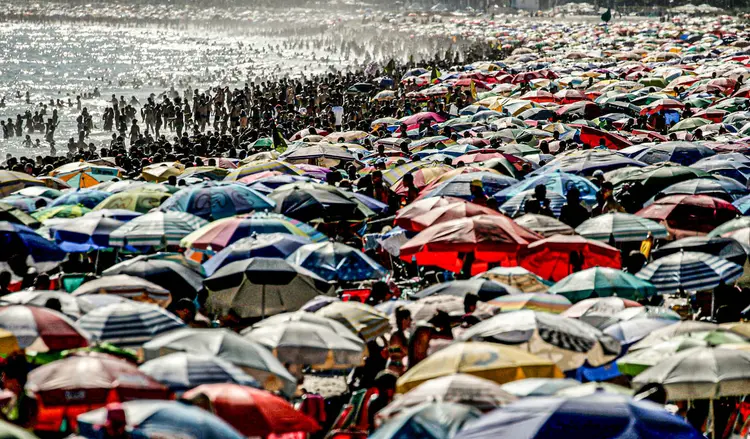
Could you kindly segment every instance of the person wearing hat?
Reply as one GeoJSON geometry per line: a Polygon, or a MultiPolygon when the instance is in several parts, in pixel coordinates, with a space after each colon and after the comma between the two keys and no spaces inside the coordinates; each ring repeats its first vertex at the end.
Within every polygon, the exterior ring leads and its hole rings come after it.
{"type": "Polygon", "coordinates": [[[471,195],[470,202],[483,206],[487,205],[488,198],[484,191],[483,186],[481,180],[473,180],[470,185],[470,191],[471,195]]]}

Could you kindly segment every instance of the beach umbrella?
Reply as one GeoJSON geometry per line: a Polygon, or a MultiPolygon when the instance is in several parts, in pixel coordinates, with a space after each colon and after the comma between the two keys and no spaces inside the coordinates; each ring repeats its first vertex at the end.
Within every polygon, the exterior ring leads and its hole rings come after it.
{"type": "Polygon", "coordinates": [[[92,209],[113,194],[107,192],[89,189],[77,189],[68,192],[57,198],[48,206],[55,207],[67,205],[80,205],[89,209],[92,209]]]}
{"type": "Polygon", "coordinates": [[[124,210],[141,213],[146,213],[158,207],[167,199],[171,196],[170,193],[151,190],[146,190],[137,192],[127,191],[117,193],[105,199],[93,208],[94,211],[110,209],[124,210]]]}
{"type": "Polygon", "coordinates": [[[577,271],[595,267],[621,268],[621,260],[619,250],[601,242],[590,240],[580,236],[555,235],[532,243],[526,248],[522,250],[519,256],[521,266],[550,281],[559,281],[577,271]]]}
{"type": "Polygon", "coordinates": [[[641,189],[643,198],[653,196],[668,187],[679,182],[696,178],[703,178],[711,176],[707,172],[697,169],[695,165],[689,167],[673,164],[668,162],[649,166],[623,174],[611,179],[612,183],[617,187],[630,183],[640,182],[643,187],[641,189]]]}
{"type": "Polygon", "coordinates": [[[690,142],[678,141],[668,142],[652,145],[648,145],[648,148],[641,153],[632,158],[634,158],[647,164],[652,165],[664,162],[672,162],[680,165],[689,166],[701,159],[712,156],[716,154],[713,150],[703,145],[690,142]]]}
{"type": "Polygon", "coordinates": [[[482,278],[474,278],[465,280],[456,280],[435,284],[414,294],[413,298],[420,299],[436,295],[445,295],[463,298],[469,293],[477,295],[480,301],[488,301],[498,297],[513,294],[521,294],[521,291],[514,287],[508,286],[493,280],[482,278]]]}
{"type": "Polygon", "coordinates": [[[637,212],[636,216],[666,223],[672,230],[684,230],[703,233],[708,233],[717,226],[742,214],[730,202],[704,195],[672,195],[660,199],[637,212]]]}
{"type": "Polygon", "coordinates": [[[599,325],[596,325],[605,328],[610,325],[618,322],[636,319],[657,319],[674,320],[679,322],[682,318],[678,313],[670,309],[660,306],[653,306],[647,305],[645,306],[641,306],[626,308],[612,314],[610,318],[599,325]]]}
{"type": "Polygon", "coordinates": [[[215,166],[197,166],[188,168],[182,173],[179,175],[178,180],[184,180],[193,178],[202,181],[206,179],[214,181],[221,181],[228,175],[230,171],[226,169],[215,166]]]}
{"type": "Polygon", "coordinates": [[[182,352],[176,352],[147,361],[140,366],[139,370],[165,385],[174,392],[183,392],[203,384],[224,383],[231,383],[256,387],[258,382],[238,367],[227,361],[212,355],[205,355],[182,352]]]}
{"type": "Polygon", "coordinates": [[[7,222],[21,225],[32,228],[37,228],[41,225],[37,220],[22,210],[17,208],[14,206],[6,203],[0,202],[0,222],[7,222]]]}
{"type": "Polygon", "coordinates": [[[654,221],[629,214],[617,212],[611,212],[586,220],[576,228],[576,233],[589,239],[608,242],[613,240],[616,242],[626,242],[641,241],[650,237],[656,239],[667,238],[667,232],[665,228],[654,221]]]}
{"type": "Polygon", "coordinates": [[[516,288],[525,293],[546,292],[549,286],[546,281],[523,267],[495,267],[487,271],[476,276],[477,277],[486,278],[516,288]]]}
{"type": "Polygon", "coordinates": [[[458,373],[462,373],[490,380],[498,384],[502,384],[524,378],[562,378],[561,372],[553,362],[539,357],[518,348],[505,346],[495,343],[471,342],[455,342],[430,355],[416,365],[410,367],[408,371],[397,380],[397,392],[402,393],[408,391],[429,380],[458,373]]]}
{"type": "Polygon", "coordinates": [[[704,126],[712,123],[712,121],[710,120],[698,117],[690,117],[682,120],[673,125],[669,130],[670,132],[689,131],[693,131],[700,128],[704,126]]]}
{"type": "Polygon", "coordinates": [[[736,231],[749,227],[750,227],[750,216],[746,216],[731,220],[717,227],[706,236],[710,237],[714,237],[725,236],[730,233],[736,231]]]}
{"type": "Polygon", "coordinates": [[[175,245],[179,245],[181,239],[206,224],[206,221],[192,214],[183,212],[167,212],[155,211],[143,215],[128,222],[110,234],[110,244],[115,246],[154,247],[161,247],[175,245]]]}
{"type": "Polygon", "coordinates": [[[204,356],[213,356],[233,364],[254,378],[269,391],[280,391],[289,396],[293,394],[296,389],[296,380],[268,349],[259,344],[249,340],[227,329],[206,329],[183,327],[157,336],[143,345],[144,359],[150,360],[176,352],[184,352],[204,356]]]}
{"type": "Polygon", "coordinates": [[[172,211],[189,213],[208,220],[214,220],[255,211],[264,211],[275,208],[275,203],[262,194],[245,186],[234,183],[225,183],[207,182],[201,184],[188,187],[177,192],[160,205],[159,209],[166,212],[172,211]]]}
{"type": "Polygon", "coordinates": [[[364,348],[364,342],[345,336],[349,331],[339,334],[328,327],[318,324],[297,320],[286,320],[288,321],[264,325],[243,331],[243,337],[260,344],[272,351],[283,364],[315,365],[315,369],[348,368],[361,364],[364,348]]]}
{"type": "Polygon", "coordinates": [[[249,259],[255,257],[261,257],[285,259],[293,253],[299,248],[304,245],[312,243],[310,239],[306,237],[280,233],[270,233],[257,235],[241,239],[224,248],[209,259],[204,265],[204,269],[207,275],[210,275],[220,268],[230,263],[244,259],[249,259]]]}
{"type": "Polygon", "coordinates": [[[729,237],[726,238],[720,237],[696,236],[694,237],[688,237],[674,241],[660,247],[652,252],[654,259],[659,259],[665,256],[680,252],[686,251],[707,253],[727,260],[734,263],[743,266],[747,258],[747,254],[742,245],[736,240],[729,237]]]}
{"type": "Polygon", "coordinates": [[[329,282],[353,282],[371,279],[384,279],[388,273],[381,265],[360,251],[341,243],[334,242],[309,243],[300,247],[286,259],[292,263],[307,269],[329,282]]]}
{"type": "Polygon", "coordinates": [[[548,397],[524,399],[496,410],[469,424],[454,438],[459,439],[539,439],[560,436],[560,431],[575,431],[577,435],[601,439],[624,439],[634,437],[641,439],[658,439],[668,434],[670,438],[681,439],[699,439],[703,437],[701,433],[692,427],[687,421],[668,412],[662,407],[648,401],[636,401],[628,396],[601,392],[596,392],[590,395],[578,397],[548,397]]]}
{"type": "Polygon", "coordinates": [[[270,194],[269,198],[276,202],[275,211],[296,219],[307,222],[318,219],[329,221],[343,220],[344,221],[361,220],[375,215],[375,213],[350,193],[329,185],[313,183],[296,183],[279,187],[270,194]]]}
{"type": "Polygon", "coordinates": [[[43,223],[52,219],[75,218],[79,218],[92,210],[80,205],[62,205],[55,207],[47,207],[36,211],[31,214],[32,217],[43,223]]]}
{"type": "Polygon", "coordinates": [[[139,371],[133,363],[109,355],[89,353],[72,355],[37,368],[30,373],[26,387],[27,391],[35,395],[40,407],[35,428],[44,431],[60,431],[63,423],[73,430],[77,429],[76,416],[112,402],[121,402],[133,400],[167,399],[171,396],[169,390],[147,375],[139,371]]]}
{"type": "MultiPolygon", "coordinates": [[[[527,213],[526,210],[527,203],[531,200],[535,200],[535,192],[533,189],[520,192],[503,202],[505,195],[501,192],[493,196],[501,203],[500,210],[510,217],[518,217],[527,213]]],[[[547,191],[546,197],[549,201],[549,208],[556,217],[559,217],[562,207],[566,203],[566,199],[562,194],[547,191]]]]}
{"type": "Polygon", "coordinates": [[[557,194],[566,195],[571,188],[578,188],[582,200],[592,205],[596,202],[596,195],[598,188],[586,178],[573,174],[556,171],[533,176],[528,178],[517,184],[495,195],[499,200],[501,196],[510,197],[524,191],[534,190],[537,185],[544,185],[547,189],[548,193],[552,192],[557,194]]]}
{"type": "Polygon", "coordinates": [[[173,176],[178,176],[185,170],[185,166],[178,162],[164,162],[160,163],[156,163],[145,166],[142,168],[141,175],[144,180],[151,182],[162,182],[166,181],[173,176]]]}
{"type": "Polygon", "coordinates": [[[72,319],[77,319],[84,314],[96,307],[91,303],[82,298],[76,298],[64,291],[28,290],[21,291],[5,295],[0,299],[0,303],[20,305],[25,305],[41,307],[45,307],[50,300],[56,300],[61,304],[60,312],[72,319]]]}
{"type": "Polygon", "coordinates": [[[358,335],[367,342],[374,340],[388,333],[391,329],[389,318],[384,314],[373,307],[362,303],[349,301],[347,302],[339,301],[335,301],[315,311],[316,315],[334,320],[342,324],[352,332],[358,335]]]}
{"type": "Polygon", "coordinates": [[[437,185],[428,185],[424,190],[424,197],[449,196],[470,200],[472,197],[470,186],[476,181],[481,181],[483,190],[487,193],[495,193],[511,186],[519,182],[514,178],[492,172],[475,172],[473,173],[459,174],[437,185]]]}
{"type": "MultiPolygon", "coordinates": [[[[176,401],[155,401],[139,400],[124,402],[122,406],[129,427],[128,432],[135,437],[182,437],[194,439],[245,439],[244,435],[215,415],[198,407],[176,401]]],[[[87,439],[95,439],[101,436],[101,426],[106,424],[108,413],[107,408],[102,408],[78,416],[79,433],[87,439]]]]}
{"type": "Polygon", "coordinates": [[[22,305],[8,305],[0,307],[0,327],[12,333],[15,337],[19,346],[23,349],[37,352],[60,351],[88,346],[88,334],[81,330],[78,325],[61,313],[42,307],[22,305]]]}
{"type": "Polygon", "coordinates": [[[43,209],[53,201],[53,199],[45,197],[29,197],[18,195],[11,195],[0,199],[2,203],[12,206],[29,214],[35,212],[36,210],[43,209]]]}
{"type": "Polygon", "coordinates": [[[155,305],[129,301],[110,305],[93,310],[78,320],[79,326],[90,334],[93,340],[110,343],[122,347],[139,347],[159,334],[183,327],[184,323],[177,317],[171,313],[155,305]]]}
{"type": "Polygon", "coordinates": [[[400,250],[400,258],[409,261],[415,258],[418,265],[435,265],[454,272],[459,272],[465,263],[463,254],[473,253],[475,262],[472,271],[477,267],[476,263],[499,263],[503,265],[515,265],[517,253],[520,249],[541,238],[541,236],[515,224],[512,220],[502,216],[488,215],[487,214],[444,222],[427,228],[405,243],[400,250]]]}
{"type": "Polygon", "coordinates": [[[89,217],[85,216],[72,219],[66,219],[47,226],[51,236],[63,251],[70,252],[85,252],[107,248],[111,247],[109,243],[111,234],[125,223],[111,218],[93,216],[89,217]]]}
{"type": "Polygon", "coordinates": [[[98,294],[106,294],[120,296],[131,300],[150,303],[155,303],[161,306],[165,306],[169,304],[171,300],[170,291],[145,279],[125,274],[120,274],[116,275],[110,275],[89,281],[84,283],[70,294],[74,297],[88,296],[98,294]]]}
{"type": "Polygon", "coordinates": [[[265,195],[267,195],[277,188],[287,184],[309,182],[315,181],[314,179],[308,176],[299,176],[282,174],[267,176],[260,178],[249,179],[263,174],[255,174],[237,181],[240,183],[248,184],[250,188],[255,190],[265,195]]]}
{"type": "Polygon", "coordinates": [[[0,170],[0,196],[6,196],[23,188],[33,186],[45,186],[44,182],[28,174],[21,172],[6,170],[0,170]]]}
{"type": "Polygon", "coordinates": [[[667,358],[635,377],[633,382],[637,386],[643,386],[649,384],[659,384],[664,387],[670,400],[716,399],[728,396],[744,396],[750,383],[750,352],[728,349],[708,347],[697,347],[682,351],[667,358]]]}
{"type": "Polygon", "coordinates": [[[525,214],[513,220],[519,225],[535,232],[546,238],[556,235],[572,235],[575,233],[572,227],[554,218],[545,215],[533,214],[525,214]]]}
{"type": "Polygon", "coordinates": [[[716,337],[723,337],[726,333],[730,336],[737,336],[739,340],[744,340],[743,336],[733,333],[731,330],[712,323],[699,321],[678,321],[676,324],[667,326],[653,331],[646,337],[628,349],[631,352],[652,347],[667,340],[668,341],[677,337],[689,335],[694,336],[703,337],[707,334],[711,333],[711,338],[716,337]]]}
{"type": "Polygon", "coordinates": [[[476,408],[459,404],[443,402],[444,403],[430,403],[411,408],[398,415],[384,424],[368,437],[375,439],[402,439],[418,437],[428,439],[449,439],[454,437],[467,423],[480,417],[481,413],[476,408]]]}
{"type": "Polygon", "coordinates": [[[598,149],[590,150],[576,150],[568,152],[558,156],[536,172],[539,173],[549,172],[557,170],[568,173],[579,175],[591,175],[598,170],[605,172],[626,167],[635,167],[640,168],[645,167],[645,164],[616,153],[614,151],[598,149]]]}
{"type": "Polygon", "coordinates": [[[225,181],[234,181],[239,180],[250,175],[268,171],[274,171],[289,175],[302,175],[302,171],[294,165],[281,160],[256,160],[245,164],[238,168],[233,170],[225,177],[225,181]]]}
{"type": "Polygon", "coordinates": [[[746,163],[729,160],[710,160],[693,163],[692,168],[708,172],[710,175],[727,177],[732,179],[743,185],[747,186],[748,182],[750,179],[750,167],[746,163]]]}
{"type": "Polygon", "coordinates": [[[625,148],[632,145],[632,142],[617,134],[610,132],[601,130],[587,126],[582,126],[580,129],[580,140],[586,145],[593,148],[599,146],[603,143],[607,148],[617,150],[625,148]]]}
{"type": "Polygon", "coordinates": [[[114,275],[123,274],[141,278],[158,285],[170,291],[174,303],[181,298],[194,298],[196,292],[202,288],[203,277],[200,272],[201,266],[192,261],[188,262],[183,256],[166,253],[158,253],[154,255],[142,255],[116,264],[102,272],[105,277],[114,275]]]}
{"type": "Polygon", "coordinates": [[[268,392],[241,385],[228,383],[226,384],[207,384],[199,386],[186,392],[183,397],[188,400],[196,398],[206,398],[210,401],[213,413],[234,427],[244,435],[250,437],[265,437],[272,434],[279,435],[296,432],[311,433],[318,431],[320,427],[315,421],[294,408],[289,402],[268,392]],[[247,422],[250,418],[254,422],[247,422]]]}
{"type": "Polygon", "coordinates": [[[475,325],[459,335],[461,340],[477,340],[516,345],[523,350],[555,362],[563,370],[570,370],[578,368],[586,362],[593,366],[600,366],[614,359],[620,352],[620,343],[612,337],[581,321],[553,314],[528,310],[523,310],[496,315],[475,325]]]}
{"type": "Polygon", "coordinates": [[[38,437],[30,432],[20,427],[14,425],[8,422],[0,421],[0,439],[38,439],[38,437]]]}
{"type": "Polygon", "coordinates": [[[656,199],[666,196],[682,194],[689,195],[706,195],[731,202],[742,211],[744,211],[741,206],[741,199],[748,193],[748,189],[733,179],[719,176],[710,178],[697,178],[688,180],[674,184],[666,188],[656,195],[656,199]]]}
{"type": "Polygon", "coordinates": [[[332,287],[326,281],[307,269],[280,259],[256,257],[251,259],[233,262],[219,269],[203,282],[209,293],[207,307],[215,312],[225,315],[232,311],[242,318],[255,317],[263,317],[289,311],[296,311],[307,301],[319,294],[327,294],[332,287]]]}
{"type": "Polygon", "coordinates": [[[554,285],[547,291],[551,294],[562,295],[575,303],[590,297],[606,297],[615,296],[633,300],[645,299],[657,293],[657,288],[652,284],[633,275],[614,268],[600,267],[594,267],[571,274],[554,285]]]}
{"type": "Polygon", "coordinates": [[[653,261],[635,275],[639,278],[647,281],[655,286],[659,294],[669,294],[684,291],[703,291],[712,289],[723,284],[730,284],[739,278],[742,274],[742,267],[721,258],[700,252],[679,252],[653,261]]]}
{"type": "Polygon", "coordinates": [[[607,327],[603,323],[607,322],[611,319],[613,315],[623,310],[633,308],[642,308],[643,306],[636,302],[618,297],[597,297],[582,300],[576,303],[561,314],[564,316],[581,320],[591,325],[601,329],[607,327]]]}
{"type": "Polygon", "coordinates": [[[399,210],[396,215],[395,220],[395,224],[409,231],[418,232],[436,224],[451,220],[480,215],[497,215],[497,212],[491,209],[471,203],[463,199],[444,196],[419,199],[399,210]]]}
{"type": "Polygon", "coordinates": [[[132,180],[123,180],[119,181],[111,181],[103,183],[91,188],[94,189],[116,194],[124,192],[130,192],[134,193],[143,192],[160,192],[168,194],[172,194],[178,191],[178,187],[164,183],[157,183],[132,180]]]}
{"type": "MultiPolygon", "coordinates": [[[[453,316],[461,316],[466,314],[464,307],[464,298],[457,296],[437,294],[405,303],[400,307],[409,310],[414,327],[418,324],[413,322],[430,321],[439,310],[453,316]]],[[[490,317],[499,311],[497,307],[484,302],[478,302],[475,311],[471,313],[477,318],[481,320],[490,317]]],[[[392,326],[396,327],[395,313],[391,313],[390,318],[392,326]]]]}
{"type": "Polygon", "coordinates": [[[552,396],[565,389],[579,386],[581,383],[573,379],[533,378],[528,378],[510,382],[502,385],[501,388],[505,391],[520,398],[552,396]]]}
{"type": "Polygon", "coordinates": [[[730,337],[728,340],[722,340],[721,335],[730,333],[717,333],[708,332],[704,333],[696,333],[677,337],[657,344],[652,347],[631,351],[616,361],[618,369],[622,374],[630,376],[635,376],[682,351],[698,347],[707,347],[724,345],[733,341],[730,337]]]}
{"type": "Polygon", "coordinates": [[[49,175],[60,179],[73,188],[88,188],[113,179],[122,177],[121,169],[116,167],[98,165],[93,163],[85,162],[73,162],[62,166],[52,171],[49,175]]]}
{"type": "Polygon", "coordinates": [[[663,319],[652,319],[642,318],[623,321],[609,325],[603,329],[604,333],[611,336],[621,342],[624,347],[635,343],[644,338],[653,331],[657,329],[677,323],[675,320],[663,319]]]}
{"type": "Polygon", "coordinates": [[[562,389],[555,394],[556,396],[563,397],[582,397],[600,393],[603,393],[631,397],[634,395],[635,391],[629,388],[615,384],[603,382],[589,382],[562,389]]]}
{"type": "Polygon", "coordinates": [[[0,268],[13,273],[13,266],[10,265],[15,258],[19,258],[24,261],[27,266],[36,268],[40,272],[46,272],[58,266],[68,255],[55,244],[47,240],[36,232],[23,225],[6,222],[0,222],[0,246],[5,249],[0,255],[0,268]]]}

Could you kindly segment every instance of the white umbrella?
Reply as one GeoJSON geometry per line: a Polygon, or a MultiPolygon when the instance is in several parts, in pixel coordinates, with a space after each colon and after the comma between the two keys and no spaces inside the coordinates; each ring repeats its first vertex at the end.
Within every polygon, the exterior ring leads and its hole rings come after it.
{"type": "Polygon", "coordinates": [[[115,295],[137,301],[156,303],[162,306],[168,305],[171,299],[169,290],[142,278],[124,274],[119,275],[105,276],[101,278],[86,282],[72,292],[72,296],[87,296],[97,294],[108,294],[115,295]]]}

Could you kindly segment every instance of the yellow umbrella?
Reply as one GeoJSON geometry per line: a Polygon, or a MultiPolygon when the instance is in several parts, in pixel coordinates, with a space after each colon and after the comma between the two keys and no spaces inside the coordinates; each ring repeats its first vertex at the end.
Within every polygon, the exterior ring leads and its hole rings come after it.
{"type": "Polygon", "coordinates": [[[5,357],[14,352],[22,350],[19,346],[18,341],[15,335],[11,332],[4,329],[0,329],[0,357],[5,357]]]}
{"type": "Polygon", "coordinates": [[[741,335],[745,337],[750,338],[750,322],[734,322],[730,323],[726,323],[721,325],[722,327],[727,329],[733,332],[741,335]]]}
{"type": "Polygon", "coordinates": [[[5,196],[29,186],[45,186],[44,182],[28,174],[21,172],[2,170],[0,170],[0,196],[5,196]]]}
{"type": "Polygon", "coordinates": [[[516,348],[493,343],[475,342],[461,342],[452,344],[432,354],[410,369],[397,380],[397,393],[404,393],[422,383],[432,379],[457,373],[464,373],[487,379],[502,384],[527,378],[563,378],[562,372],[552,361],[544,359],[516,348]]]}
{"type": "Polygon", "coordinates": [[[147,181],[154,182],[160,182],[167,181],[172,176],[177,176],[184,172],[185,168],[180,162],[164,162],[160,163],[152,164],[143,168],[142,173],[143,178],[147,181]]]}

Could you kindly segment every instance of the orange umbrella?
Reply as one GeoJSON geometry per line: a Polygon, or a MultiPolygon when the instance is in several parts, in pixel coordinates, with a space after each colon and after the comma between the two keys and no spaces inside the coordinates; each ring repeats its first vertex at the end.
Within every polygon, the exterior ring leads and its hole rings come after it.
{"type": "Polygon", "coordinates": [[[521,266],[548,280],[556,282],[577,271],[598,266],[621,269],[621,258],[619,250],[604,243],[587,239],[579,236],[554,235],[548,238],[534,242],[521,252],[519,257],[521,266]]]}
{"type": "Polygon", "coordinates": [[[485,271],[490,262],[505,266],[517,266],[517,253],[530,243],[542,239],[540,235],[516,224],[513,220],[504,216],[490,215],[479,215],[436,224],[422,231],[403,245],[400,250],[400,257],[410,262],[414,257],[419,265],[431,265],[455,272],[460,272],[465,264],[471,264],[472,275],[485,271]]]}

